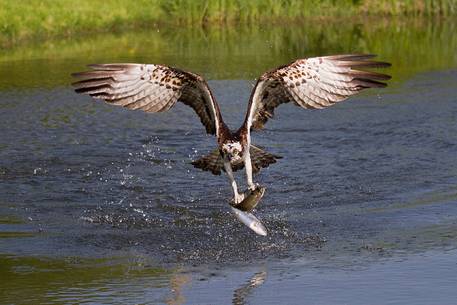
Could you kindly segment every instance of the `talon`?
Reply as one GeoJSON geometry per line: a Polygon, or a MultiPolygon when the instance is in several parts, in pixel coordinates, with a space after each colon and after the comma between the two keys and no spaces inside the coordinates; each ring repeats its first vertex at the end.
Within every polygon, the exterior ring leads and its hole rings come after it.
{"type": "Polygon", "coordinates": [[[233,199],[235,204],[237,204],[241,203],[244,199],[245,195],[244,197],[244,194],[237,194],[233,197],[235,198],[233,199]]]}
{"type": "Polygon", "coordinates": [[[253,191],[259,187],[260,187],[260,184],[256,183],[254,183],[250,185],[249,184],[248,189],[251,191],[253,191]]]}

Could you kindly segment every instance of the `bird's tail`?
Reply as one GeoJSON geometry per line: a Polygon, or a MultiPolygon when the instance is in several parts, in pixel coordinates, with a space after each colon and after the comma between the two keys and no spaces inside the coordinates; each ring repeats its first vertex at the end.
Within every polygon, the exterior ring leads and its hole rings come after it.
{"type": "Polygon", "coordinates": [[[220,154],[219,149],[215,149],[209,154],[200,158],[201,159],[195,160],[191,164],[195,166],[193,167],[199,168],[205,171],[209,171],[213,173],[215,175],[219,175],[221,174],[221,170],[224,170],[223,161],[222,157],[220,154]]]}
{"type": "Polygon", "coordinates": [[[263,168],[265,168],[269,166],[269,165],[277,162],[277,159],[281,159],[282,157],[283,156],[276,155],[269,153],[262,149],[256,146],[252,145],[251,145],[250,149],[250,153],[252,165],[253,173],[257,173],[263,168]]]}
{"type": "MultiPolygon", "coordinates": [[[[200,158],[200,159],[193,161],[192,163],[194,167],[199,168],[205,171],[209,171],[216,175],[220,175],[222,171],[225,171],[223,164],[223,160],[218,149],[215,149],[209,154],[200,158]]],[[[276,160],[283,157],[277,155],[271,154],[256,146],[251,145],[250,149],[250,153],[252,165],[253,173],[259,172],[261,168],[266,168],[271,164],[276,163],[276,160]]],[[[244,163],[240,160],[239,162],[232,164],[233,172],[244,168],[244,163]]]]}

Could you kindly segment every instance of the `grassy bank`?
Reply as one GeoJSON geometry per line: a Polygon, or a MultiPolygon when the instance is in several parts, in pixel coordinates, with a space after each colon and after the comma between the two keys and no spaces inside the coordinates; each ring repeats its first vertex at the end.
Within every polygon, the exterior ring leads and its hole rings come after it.
{"type": "Polygon", "coordinates": [[[0,45],[6,47],[14,45],[24,40],[61,36],[68,36],[79,33],[111,31],[119,29],[163,25],[175,25],[198,26],[216,24],[290,21],[294,22],[312,18],[347,17],[366,15],[409,15],[420,16],[424,15],[443,16],[451,16],[457,14],[457,0],[405,0],[401,1],[387,0],[325,0],[321,1],[313,0],[253,0],[249,1],[229,0],[212,1],[208,0],[137,0],[133,1],[123,0],[20,0],[0,0],[0,45]]]}

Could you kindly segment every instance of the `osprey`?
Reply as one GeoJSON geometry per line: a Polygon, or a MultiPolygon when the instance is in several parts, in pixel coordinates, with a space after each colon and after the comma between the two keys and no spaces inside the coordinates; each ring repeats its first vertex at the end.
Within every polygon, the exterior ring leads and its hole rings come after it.
{"type": "Polygon", "coordinates": [[[76,92],[88,94],[93,97],[104,100],[109,103],[131,109],[138,109],[148,112],[161,112],[169,110],[179,101],[193,108],[208,133],[217,136],[217,148],[206,156],[192,162],[194,166],[219,176],[224,170],[230,181],[234,196],[233,201],[237,204],[243,200],[244,194],[239,192],[232,172],[245,168],[248,188],[252,191],[257,188],[253,180],[253,174],[275,162],[279,157],[251,144],[251,131],[262,129],[269,118],[273,117],[275,108],[282,104],[290,102],[305,109],[321,109],[335,104],[367,88],[381,88],[387,86],[383,81],[390,79],[389,75],[363,70],[367,68],[387,67],[391,64],[371,60],[375,55],[348,54],[300,59],[262,74],[251,93],[244,121],[239,130],[231,131],[224,122],[217,102],[204,78],[199,75],[164,65],[123,63],[88,65],[93,70],[72,74],[80,80],[74,83],[76,92]]]}

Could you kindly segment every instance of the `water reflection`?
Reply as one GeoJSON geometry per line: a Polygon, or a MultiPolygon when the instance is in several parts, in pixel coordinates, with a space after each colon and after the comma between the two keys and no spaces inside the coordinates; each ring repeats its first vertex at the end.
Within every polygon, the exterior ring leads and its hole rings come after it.
{"type": "Polygon", "coordinates": [[[265,281],[267,276],[267,272],[266,271],[262,271],[254,274],[251,279],[241,286],[234,291],[233,297],[232,304],[237,305],[242,305],[246,304],[246,299],[252,292],[255,288],[261,286],[265,281]]]}
{"type": "Polygon", "coordinates": [[[254,26],[215,28],[167,28],[151,31],[142,31],[81,37],[77,39],[70,39],[47,41],[0,51],[0,74],[10,76],[1,80],[0,89],[42,86],[52,87],[68,85],[71,81],[68,73],[81,70],[86,63],[101,62],[141,62],[162,63],[177,66],[200,73],[211,79],[254,79],[263,72],[296,58],[334,53],[363,52],[376,53],[381,55],[380,59],[392,62],[394,79],[404,79],[422,71],[452,67],[457,65],[457,47],[456,24],[450,21],[444,21],[424,19],[404,20],[380,19],[369,19],[350,22],[305,23],[282,26],[254,26]]]}
{"type": "MultiPolygon", "coordinates": [[[[198,301],[201,289],[207,293],[208,285],[214,288],[213,293],[209,292],[206,296],[216,303],[226,303],[231,298],[227,295],[220,295],[216,292],[233,289],[232,303],[238,305],[247,304],[247,298],[251,296],[254,290],[265,283],[267,275],[267,269],[253,273],[247,282],[243,283],[237,288],[233,288],[232,283],[237,284],[237,278],[232,281],[221,280],[227,275],[219,274],[214,274],[205,282],[198,281],[193,283],[196,273],[190,273],[181,268],[173,269],[166,269],[154,267],[148,259],[140,256],[120,259],[109,258],[101,259],[89,259],[70,257],[63,259],[39,257],[27,257],[0,255],[0,277],[2,281],[2,288],[0,292],[0,304],[25,304],[100,303],[141,304],[164,304],[172,305],[198,301]],[[204,287],[200,287],[200,283],[204,283],[204,287]]],[[[236,275],[245,280],[245,276],[236,275]]]]}
{"type": "Polygon", "coordinates": [[[186,286],[191,282],[191,278],[190,275],[181,273],[177,273],[172,275],[170,279],[170,286],[172,297],[168,298],[165,304],[172,305],[184,304],[186,303],[186,299],[184,295],[183,290],[184,286],[186,286]]]}
{"type": "Polygon", "coordinates": [[[147,259],[140,257],[135,257],[128,259],[102,259],[69,257],[63,258],[25,257],[4,255],[0,255],[0,276],[1,280],[0,303],[5,304],[44,304],[80,303],[89,302],[102,303],[112,300],[123,303],[136,303],[144,298],[144,291],[150,290],[151,295],[146,295],[150,302],[163,302],[168,292],[168,285],[173,282],[174,275],[172,271],[155,267],[147,259]]]}

